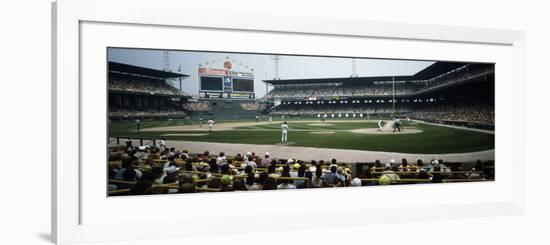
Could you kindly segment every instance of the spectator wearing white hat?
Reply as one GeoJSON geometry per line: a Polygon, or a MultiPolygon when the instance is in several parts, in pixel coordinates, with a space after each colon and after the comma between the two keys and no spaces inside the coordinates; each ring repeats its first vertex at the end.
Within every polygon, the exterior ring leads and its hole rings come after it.
{"type": "Polygon", "coordinates": [[[260,166],[261,167],[265,167],[269,165],[271,163],[270,154],[271,153],[267,152],[264,155],[264,159],[261,161],[260,166]]]}
{"type": "Polygon", "coordinates": [[[389,164],[393,167],[395,164],[396,166],[396,163],[394,159],[390,159],[389,164]]]}
{"type": "Polygon", "coordinates": [[[433,168],[436,163],[437,165],[437,160],[433,160],[428,163],[423,165],[423,168],[427,171],[431,171],[433,168]]]}
{"type": "Polygon", "coordinates": [[[252,156],[252,153],[250,152],[246,152],[243,156],[243,161],[244,161],[248,160],[249,156],[252,156]]]}
{"type": "Polygon", "coordinates": [[[434,172],[436,167],[439,169],[436,171],[440,171],[441,167],[439,165],[439,161],[437,160],[432,160],[430,164],[428,166],[428,170],[429,168],[428,172],[434,172]]]}
{"type": "Polygon", "coordinates": [[[400,176],[395,173],[399,171],[399,169],[397,165],[391,166],[390,164],[386,164],[386,166],[382,176],[388,176],[390,179],[392,183],[397,183],[398,180],[400,180],[400,176]]]}

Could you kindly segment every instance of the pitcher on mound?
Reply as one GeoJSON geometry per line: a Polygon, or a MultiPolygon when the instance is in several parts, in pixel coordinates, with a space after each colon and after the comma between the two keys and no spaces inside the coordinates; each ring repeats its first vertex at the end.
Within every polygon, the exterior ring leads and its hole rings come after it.
{"type": "Polygon", "coordinates": [[[211,118],[211,119],[207,121],[209,122],[207,122],[209,127],[209,131],[207,132],[212,133],[213,133],[213,130],[212,129],[215,123],[213,119],[211,118]]]}
{"type": "Polygon", "coordinates": [[[287,142],[287,138],[288,132],[289,127],[286,121],[281,125],[282,132],[282,136],[281,141],[282,143],[286,143],[287,142]]]}

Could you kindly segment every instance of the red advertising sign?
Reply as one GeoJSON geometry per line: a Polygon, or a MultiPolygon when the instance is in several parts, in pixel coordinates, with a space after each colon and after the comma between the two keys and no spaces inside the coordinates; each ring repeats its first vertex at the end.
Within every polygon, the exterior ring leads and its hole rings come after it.
{"type": "Polygon", "coordinates": [[[228,71],[224,69],[216,69],[202,68],[198,68],[198,73],[201,75],[220,75],[224,76],[228,75],[228,71]]]}

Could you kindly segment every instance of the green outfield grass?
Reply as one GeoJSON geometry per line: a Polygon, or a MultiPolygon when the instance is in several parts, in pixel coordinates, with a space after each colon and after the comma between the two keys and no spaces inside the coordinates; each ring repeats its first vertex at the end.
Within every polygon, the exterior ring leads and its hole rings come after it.
{"type": "MultiPolygon", "coordinates": [[[[404,127],[414,127],[424,132],[413,134],[400,134],[396,135],[388,134],[381,135],[371,134],[361,134],[349,132],[348,130],[364,128],[376,128],[377,124],[373,122],[362,122],[351,120],[327,120],[326,124],[335,124],[322,126],[310,126],[311,122],[289,121],[290,130],[288,136],[288,140],[292,146],[301,146],[327,148],[412,153],[436,154],[441,153],[460,153],[494,149],[494,135],[485,133],[421,124],[412,124],[404,121],[404,127]],[[333,131],[333,134],[310,134],[318,131],[333,131]]],[[[154,128],[160,127],[197,124],[197,122],[174,120],[173,121],[143,122],[140,128],[152,130],[136,132],[136,123],[132,122],[126,123],[112,123],[109,133],[111,137],[140,137],[159,138],[164,137],[169,140],[201,141],[208,142],[238,143],[255,144],[278,144],[281,136],[280,127],[280,122],[275,122],[268,124],[238,127],[233,130],[223,131],[217,131],[211,134],[200,136],[164,136],[168,134],[189,134],[208,133],[204,131],[190,130],[166,131],[154,131],[154,128]]],[[[216,123],[239,122],[233,120],[216,123]]],[[[208,128],[204,124],[202,128],[208,128]]]]}

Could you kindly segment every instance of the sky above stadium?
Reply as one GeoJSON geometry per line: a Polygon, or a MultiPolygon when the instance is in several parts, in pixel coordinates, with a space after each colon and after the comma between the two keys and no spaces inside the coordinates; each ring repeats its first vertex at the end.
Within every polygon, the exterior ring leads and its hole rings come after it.
{"type": "MultiPolygon", "coordinates": [[[[275,67],[272,55],[256,54],[242,54],[211,52],[169,51],[169,63],[171,71],[176,72],[181,68],[180,73],[191,76],[183,80],[183,91],[192,95],[198,95],[199,89],[198,74],[197,70],[199,66],[214,69],[223,69],[223,63],[228,60],[233,64],[232,71],[248,72],[252,71],[255,77],[254,90],[257,99],[266,94],[266,87],[262,80],[269,80],[274,78],[275,72],[275,67]]],[[[348,58],[297,56],[281,55],[279,63],[279,78],[284,79],[322,78],[349,77],[352,73],[352,59],[348,58]]],[[[434,63],[429,61],[392,60],[378,59],[358,59],[356,61],[356,72],[358,76],[393,76],[412,75],[434,63]]],[[[164,55],[162,50],[108,48],[108,61],[116,62],[162,70],[164,66],[164,55]]],[[[174,82],[175,87],[179,87],[179,82],[174,82]]]]}

